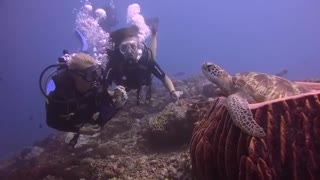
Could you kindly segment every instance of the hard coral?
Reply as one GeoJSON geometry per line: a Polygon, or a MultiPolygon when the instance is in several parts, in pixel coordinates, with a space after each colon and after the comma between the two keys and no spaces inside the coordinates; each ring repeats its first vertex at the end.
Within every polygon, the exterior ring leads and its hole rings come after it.
{"type": "Polygon", "coordinates": [[[170,103],[167,107],[154,118],[149,121],[149,127],[150,127],[152,131],[165,131],[167,130],[166,127],[171,121],[180,121],[185,119],[186,117],[187,106],[177,106],[176,104],[172,103],[170,103]]]}
{"type": "Polygon", "coordinates": [[[194,176],[198,179],[232,179],[252,179],[256,180],[263,179],[320,179],[320,91],[314,91],[314,92],[258,104],[251,105],[252,111],[258,124],[266,130],[267,136],[262,139],[257,139],[242,132],[233,124],[227,111],[225,105],[225,98],[221,97],[212,102],[210,109],[207,114],[198,125],[194,129],[190,148],[193,172],[194,176]]]}
{"type": "Polygon", "coordinates": [[[190,106],[190,100],[182,99],[175,103],[171,103],[161,112],[154,118],[149,120],[147,130],[143,134],[146,139],[153,145],[167,147],[167,145],[179,145],[183,144],[188,143],[191,137],[192,130],[194,126],[195,120],[194,116],[198,113],[194,108],[190,106]]]}

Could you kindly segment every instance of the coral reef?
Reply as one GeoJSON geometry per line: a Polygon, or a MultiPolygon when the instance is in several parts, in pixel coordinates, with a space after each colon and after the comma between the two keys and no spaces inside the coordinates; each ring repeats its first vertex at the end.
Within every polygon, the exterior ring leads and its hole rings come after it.
{"type": "Polygon", "coordinates": [[[202,107],[191,104],[207,98],[201,98],[202,86],[199,84],[200,80],[190,80],[180,81],[183,83],[175,83],[178,90],[182,89],[193,93],[174,103],[165,88],[160,85],[154,84],[154,88],[152,92],[152,101],[149,105],[142,102],[138,107],[136,104],[136,91],[130,92],[128,102],[124,110],[119,113],[110,121],[106,125],[100,133],[94,136],[87,136],[81,135],[74,149],[68,145],[69,140],[73,137],[73,133],[56,133],[51,135],[41,142],[36,142],[33,147],[24,150],[16,156],[9,159],[5,162],[1,162],[0,169],[0,179],[17,180],[87,180],[126,179],[143,180],[174,179],[178,180],[185,179],[191,179],[191,163],[189,153],[189,141],[191,136],[195,118],[202,107]],[[162,120],[163,131],[154,131],[153,126],[148,126],[154,122],[162,120]],[[179,141],[175,147],[169,147],[169,143],[160,144],[161,140],[174,143],[179,141]],[[151,141],[153,140],[162,149],[153,148],[151,141]],[[197,90],[191,91],[191,88],[198,86],[197,90]]]}
{"type": "Polygon", "coordinates": [[[73,134],[58,132],[51,135],[42,141],[34,143],[33,147],[25,149],[16,155],[0,163],[0,180],[108,180],[185,180],[192,179],[193,175],[200,179],[262,179],[291,179],[304,177],[306,179],[319,178],[320,146],[319,141],[320,113],[319,96],[316,91],[312,94],[264,104],[252,105],[252,109],[259,123],[267,130],[268,136],[261,140],[246,136],[232,124],[225,109],[223,97],[216,98],[218,90],[199,74],[188,79],[182,80],[172,79],[177,89],[184,91],[184,96],[174,104],[164,86],[154,83],[152,91],[152,100],[149,105],[142,101],[140,105],[136,106],[136,92],[130,92],[128,102],[123,110],[107,123],[100,133],[93,136],[81,136],[78,142],[74,148],[68,145],[69,141],[73,134]]]}

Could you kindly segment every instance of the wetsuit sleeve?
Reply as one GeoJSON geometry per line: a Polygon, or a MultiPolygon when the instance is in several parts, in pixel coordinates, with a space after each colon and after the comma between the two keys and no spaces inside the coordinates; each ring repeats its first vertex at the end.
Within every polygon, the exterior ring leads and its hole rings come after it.
{"type": "Polygon", "coordinates": [[[165,74],[164,72],[161,68],[156,61],[152,60],[151,60],[149,64],[149,68],[152,74],[158,78],[159,80],[163,80],[164,76],[165,78],[165,74]]]}
{"type": "Polygon", "coordinates": [[[96,107],[95,108],[95,110],[93,111],[100,112],[99,118],[93,122],[95,123],[93,124],[97,124],[102,127],[110,120],[114,117],[113,116],[117,113],[117,110],[114,105],[113,100],[111,96],[108,92],[105,92],[97,94],[96,99],[98,99],[98,101],[95,101],[95,105],[93,104],[91,105],[96,107]]]}
{"type": "Polygon", "coordinates": [[[100,127],[103,127],[106,123],[112,119],[114,115],[118,112],[118,108],[117,110],[112,103],[105,103],[105,104],[100,106],[100,117],[97,123],[100,127]]]}

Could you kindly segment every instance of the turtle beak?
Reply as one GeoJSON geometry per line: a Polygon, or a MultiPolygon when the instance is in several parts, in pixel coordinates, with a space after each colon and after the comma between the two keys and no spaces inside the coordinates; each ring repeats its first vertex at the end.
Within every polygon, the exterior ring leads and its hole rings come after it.
{"type": "Polygon", "coordinates": [[[202,72],[207,75],[208,72],[209,74],[209,66],[210,68],[209,63],[205,62],[204,64],[203,62],[202,68],[202,72]]]}
{"type": "Polygon", "coordinates": [[[206,62],[204,63],[203,63],[202,67],[204,70],[208,70],[211,65],[212,67],[212,63],[206,62]]]}

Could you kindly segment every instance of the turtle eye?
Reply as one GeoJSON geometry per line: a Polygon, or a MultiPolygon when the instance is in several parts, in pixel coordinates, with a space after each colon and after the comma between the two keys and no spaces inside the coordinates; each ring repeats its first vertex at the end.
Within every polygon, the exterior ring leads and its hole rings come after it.
{"type": "Polygon", "coordinates": [[[207,64],[207,67],[206,67],[210,72],[214,70],[215,68],[216,67],[212,64],[207,64]]]}

